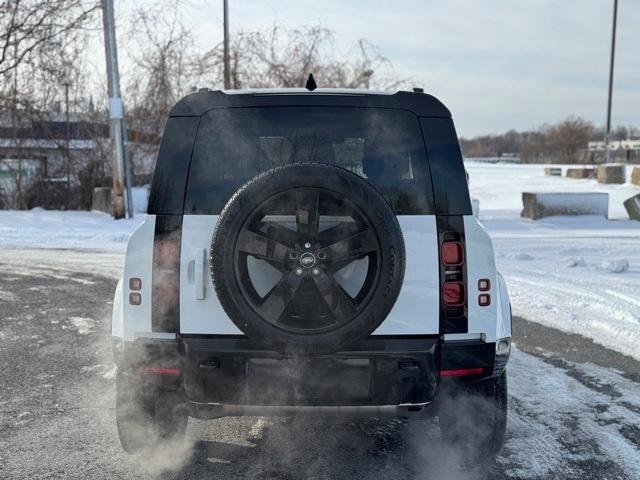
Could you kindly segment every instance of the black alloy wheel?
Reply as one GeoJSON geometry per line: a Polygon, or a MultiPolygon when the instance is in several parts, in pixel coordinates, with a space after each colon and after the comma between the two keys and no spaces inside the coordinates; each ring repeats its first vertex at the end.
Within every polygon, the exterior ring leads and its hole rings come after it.
{"type": "Polygon", "coordinates": [[[398,295],[404,271],[404,245],[397,220],[385,201],[365,180],[346,170],[326,164],[295,164],[274,169],[251,180],[232,197],[218,220],[212,242],[211,270],[216,292],[228,315],[249,337],[259,339],[270,346],[289,353],[319,353],[333,351],[360,337],[368,335],[386,316],[398,295]]]}

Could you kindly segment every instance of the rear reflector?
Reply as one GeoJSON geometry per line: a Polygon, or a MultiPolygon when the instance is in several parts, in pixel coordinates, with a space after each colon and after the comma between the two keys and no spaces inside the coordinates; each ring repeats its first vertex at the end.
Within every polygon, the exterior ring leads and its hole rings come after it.
{"type": "Polygon", "coordinates": [[[484,292],[489,291],[491,287],[491,284],[490,279],[483,278],[478,280],[478,290],[484,292]]]}
{"type": "Polygon", "coordinates": [[[171,375],[176,376],[180,375],[180,368],[152,367],[139,367],[136,369],[137,373],[153,374],[162,375],[171,375]]]}
{"type": "Polygon", "coordinates": [[[444,283],[443,288],[443,300],[446,306],[460,306],[464,305],[465,301],[465,292],[464,283],[457,281],[449,281],[444,283]]]}
{"type": "Polygon", "coordinates": [[[491,298],[489,294],[480,294],[478,297],[478,304],[483,307],[488,306],[491,304],[491,298]]]}
{"type": "Polygon", "coordinates": [[[454,266],[461,265],[464,261],[464,249],[462,243],[455,241],[447,241],[442,244],[441,250],[441,254],[442,260],[444,264],[450,266],[454,266]]]}
{"type": "Polygon", "coordinates": [[[141,279],[136,277],[133,277],[129,279],[129,286],[130,290],[137,291],[141,290],[142,283],[141,279]]]}
{"type": "Polygon", "coordinates": [[[141,294],[136,292],[133,292],[129,294],[129,303],[132,305],[136,306],[141,305],[141,294]]]}
{"type": "Polygon", "coordinates": [[[444,377],[449,376],[449,377],[454,376],[462,376],[483,375],[483,368],[470,368],[456,369],[440,370],[440,376],[444,377]]]}

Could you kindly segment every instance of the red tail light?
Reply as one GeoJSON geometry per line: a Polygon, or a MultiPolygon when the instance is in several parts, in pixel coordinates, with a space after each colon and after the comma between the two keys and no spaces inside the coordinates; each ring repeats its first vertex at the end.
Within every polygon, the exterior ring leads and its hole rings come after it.
{"type": "Polygon", "coordinates": [[[463,282],[457,281],[448,281],[444,283],[442,291],[443,291],[443,300],[446,306],[460,306],[464,305],[465,301],[465,288],[463,282]]]}
{"type": "Polygon", "coordinates": [[[180,281],[180,236],[181,232],[179,224],[171,223],[177,221],[172,217],[156,217],[156,236],[154,246],[154,259],[152,277],[152,297],[151,301],[152,313],[152,331],[177,333],[179,329],[179,303],[180,281]]]}
{"type": "Polygon", "coordinates": [[[464,261],[464,249],[462,243],[455,241],[447,241],[442,243],[441,252],[442,261],[446,265],[450,266],[454,266],[461,265],[464,261]]]}
{"type": "Polygon", "coordinates": [[[483,368],[466,368],[456,369],[440,370],[440,376],[444,377],[447,376],[462,376],[483,375],[483,368]]]}
{"type": "Polygon", "coordinates": [[[138,367],[136,371],[139,373],[153,374],[160,375],[165,375],[180,376],[180,368],[152,367],[138,367]]]}
{"type": "Polygon", "coordinates": [[[157,243],[155,253],[156,258],[158,265],[167,266],[174,266],[178,262],[179,248],[179,244],[174,240],[163,240],[158,242],[157,243]]]}
{"type": "Polygon", "coordinates": [[[466,243],[463,218],[455,216],[438,216],[437,220],[439,247],[440,293],[441,297],[440,304],[440,321],[439,332],[444,333],[468,333],[467,284],[467,264],[465,247],[466,243]]]}
{"type": "Polygon", "coordinates": [[[177,287],[174,283],[170,281],[166,281],[166,283],[161,283],[154,285],[154,294],[158,295],[157,299],[167,305],[172,305],[179,301],[179,292],[177,287]]]}

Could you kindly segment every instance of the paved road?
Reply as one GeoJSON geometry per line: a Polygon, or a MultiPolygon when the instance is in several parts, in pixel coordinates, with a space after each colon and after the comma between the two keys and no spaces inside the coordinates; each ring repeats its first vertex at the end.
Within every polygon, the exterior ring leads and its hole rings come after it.
{"type": "Polygon", "coordinates": [[[108,332],[111,298],[122,259],[121,255],[66,251],[15,251],[0,251],[0,475],[2,479],[62,478],[273,479],[406,479],[449,478],[463,480],[478,478],[585,479],[617,479],[640,478],[640,369],[637,362],[585,340],[518,319],[514,323],[517,346],[509,366],[510,392],[510,420],[507,444],[492,471],[462,470],[455,446],[440,444],[434,422],[362,421],[325,424],[317,421],[253,418],[228,418],[206,422],[190,420],[187,448],[168,447],[155,457],[129,457],[120,450],[114,423],[114,367],[111,359],[108,332]]]}

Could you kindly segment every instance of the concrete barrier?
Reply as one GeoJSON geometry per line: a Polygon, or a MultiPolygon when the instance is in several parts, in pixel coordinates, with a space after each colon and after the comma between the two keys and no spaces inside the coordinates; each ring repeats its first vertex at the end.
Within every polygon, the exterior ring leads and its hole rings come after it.
{"type": "Polygon", "coordinates": [[[597,178],[599,183],[610,184],[624,184],[626,180],[626,176],[625,165],[619,165],[607,164],[605,165],[599,165],[597,172],[597,178]]]}
{"type": "Polygon", "coordinates": [[[597,174],[595,167],[586,167],[582,168],[567,168],[566,175],[569,178],[581,179],[596,178],[597,174]]]}
{"type": "Polygon", "coordinates": [[[631,183],[640,186],[640,167],[634,167],[632,171],[631,179],[631,183]]]}
{"type": "Polygon", "coordinates": [[[562,169],[559,167],[544,167],[544,172],[546,176],[561,176],[562,174],[562,169]]]}
{"type": "Polygon", "coordinates": [[[546,217],[553,216],[596,215],[608,217],[608,209],[609,197],[608,193],[584,192],[559,192],[547,193],[523,192],[522,196],[523,202],[523,209],[520,215],[525,218],[529,218],[534,220],[546,217]]]}
{"type": "Polygon", "coordinates": [[[108,187],[94,187],[92,194],[92,210],[95,210],[105,212],[111,214],[113,209],[112,204],[112,197],[111,193],[112,189],[108,187]]]}
{"type": "Polygon", "coordinates": [[[479,199],[471,197],[472,209],[472,211],[473,215],[477,218],[479,217],[480,201],[479,199]]]}
{"type": "Polygon", "coordinates": [[[631,220],[640,220],[640,194],[638,194],[624,201],[624,205],[631,220]]]}

